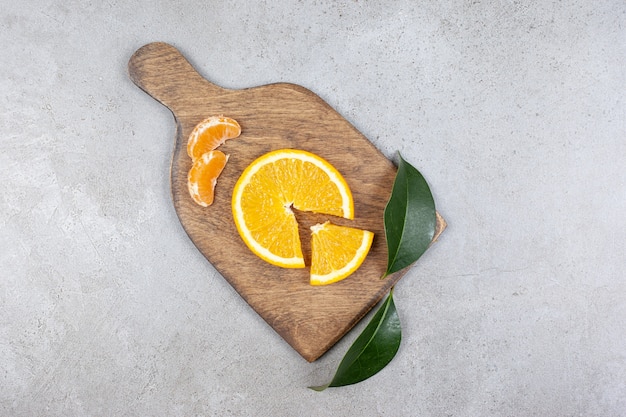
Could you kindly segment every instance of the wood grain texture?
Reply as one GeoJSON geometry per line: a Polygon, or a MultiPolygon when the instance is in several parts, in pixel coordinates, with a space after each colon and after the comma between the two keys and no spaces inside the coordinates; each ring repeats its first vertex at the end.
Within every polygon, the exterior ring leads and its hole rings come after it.
{"type": "MultiPolygon", "coordinates": [[[[176,48],[164,43],[151,43],[137,50],[129,60],[129,74],[134,83],[172,111],[177,125],[175,146],[171,166],[171,187],[174,206],[185,231],[200,251],[258,314],[306,360],[312,361],[320,357],[355,325],[381,299],[406,271],[401,271],[381,280],[386,267],[387,257],[383,220],[383,211],[390,194],[397,168],[345,119],[314,93],[298,85],[282,83],[239,90],[225,89],[211,83],[198,74],[176,48]],[[284,269],[270,265],[251,253],[239,236],[232,217],[231,194],[235,183],[246,166],[264,153],[281,148],[304,149],[325,158],[343,174],[352,190],[355,204],[355,220],[331,219],[337,223],[364,228],[375,233],[371,252],[359,270],[349,278],[325,287],[309,286],[309,269],[284,269]],[[211,115],[224,115],[236,119],[242,127],[242,135],[218,148],[231,156],[218,181],[213,205],[207,208],[196,205],[189,196],[187,188],[187,174],[192,162],[186,153],[187,137],[198,122],[211,115]]],[[[299,212],[298,219],[303,227],[326,218],[299,212]]],[[[438,215],[437,237],[445,227],[445,221],[438,215]]],[[[306,251],[308,242],[302,243],[306,251]]]]}

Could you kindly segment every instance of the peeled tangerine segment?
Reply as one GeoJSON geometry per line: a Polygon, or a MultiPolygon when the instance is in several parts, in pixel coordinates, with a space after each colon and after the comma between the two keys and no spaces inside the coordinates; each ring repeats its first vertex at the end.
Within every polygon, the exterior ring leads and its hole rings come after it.
{"type": "Polygon", "coordinates": [[[241,128],[237,121],[229,117],[217,116],[212,116],[207,118],[195,126],[188,139],[187,148],[187,152],[190,157],[195,160],[208,152],[217,148],[227,140],[238,137],[241,133],[241,128]]]}
{"type": "Polygon", "coordinates": [[[210,206],[214,200],[214,191],[218,178],[225,166],[229,157],[222,152],[217,150],[213,150],[205,153],[194,161],[192,166],[188,174],[188,186],[189,192],[193,200],[198,204],[204,207],[210,206]]]}
{"type": "Polygon", "coordinates": [[[349,227],[336,225],[326,222],[311,227],[312,233],[312,252],[310,285],[327,285],[341,280],[349,276],[359,268],[365,259],[371,247],[374,234],[368,231],[349,227]]]}

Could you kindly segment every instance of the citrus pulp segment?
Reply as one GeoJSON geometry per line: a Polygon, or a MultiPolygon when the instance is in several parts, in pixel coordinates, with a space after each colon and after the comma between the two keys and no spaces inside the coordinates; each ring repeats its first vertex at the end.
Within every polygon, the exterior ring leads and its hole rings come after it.
{"type": "Polygon", "coordinates": [[[198,158],[207,152],[217,148],[227,140],[238,137],[241,133],[241,128],[237,121],[229,117],[217,116],[212,116],[207,118],[195,126],[188,139],[187,146],[187,154],[194,160],[198,158]]]}
{"type": "Polygon", "coordinates": [[[327,222],[312,227],[312,253],[310,281],[311,285],[327,285],[342,280],[357,270],[365,259],[371,247],[374,234],[368,231],[349,227],[336,225],[327,222]]]}
{"type": "Polygon", "coordinates": [[[233,215],[238,232],[251,251],[271,264],[288,268],[304,268],[304,263],[298,231],[298,225],[292,208],[303,211],[309,211],[352,219],[354,215],[353,199],[348,185],[343,177],[330,163],[318,156],[302,150],[284,149],[270,152],[253,161],[244,171],[233,189],[232,206],[233,215]]]}
{"type": "Polygon", "coordinates": [[[188,175],[188,189],[191,196],[196,203],[206,208],[213,203],[214,197],[214,191],[218,178],[225,166],[229,157],[222,152],[217,150],[213,150],[205,153],[194,161],[188,175]]]}

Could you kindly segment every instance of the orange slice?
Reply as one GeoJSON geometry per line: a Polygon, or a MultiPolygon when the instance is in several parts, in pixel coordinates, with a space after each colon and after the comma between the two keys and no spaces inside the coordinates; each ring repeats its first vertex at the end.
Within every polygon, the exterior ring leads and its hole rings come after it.
{"type": "Polygon", "coordinates": [[[304,268],[304,263],[298,231],[298,226],[292,207],[298,210],[333,215],[350,219],[354,217],[353,199],[348,185],[343,177],[330,163],[318,156],[302,150],[282,149],[265,154],[254,161],[245,169],[234,187],[232,199],[232,210],[236,226],[241,237],[250,250],[258,256],[271,264],[287,268],[304,268]]]}
{"type": "Polygon", "coordinates": [[[229,117],[213,116],[204,120],[195,126],[188,139],[187,148],[187,153],[194,161],[205,153],[215,149],[227,140],[238,137],[241,133],[241,128],[237,121],[229,117]]]}
{"type": "Polygon", "coordinates": [[[214,202],[214,191],[218,178],[225,166],[229,157],[222,152],[217,150],[213,150],[203,154],[203,155],[195,160],[188,174],[188,187],[190,195],[196,203],[206,208],[214,202]]]}
{"type": "Polygon", "coordinates": [[[374,234],[368,231],[349,227],[335,225],[329,222],[325,222],[311,227],[312,233],[312,251],[310,285],[327,285],[341,280],[349,276],[359,268],[370,250],[374,234]]]}

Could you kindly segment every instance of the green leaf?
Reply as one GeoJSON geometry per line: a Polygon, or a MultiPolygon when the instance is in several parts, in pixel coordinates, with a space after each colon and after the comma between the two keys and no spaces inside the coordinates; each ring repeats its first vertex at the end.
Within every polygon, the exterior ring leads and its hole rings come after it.
{"type": "Polygon", "coordinates": [[[391,195],[384,212],[384,221],[388,252],[388,260],[387,269],[383,278],[408,266],[417,260],[428,248],[434,236],[436,224],[435,204],[429,187],[420,172],[407,162],[399,155],[399,164],[391,195]]]}
{"type": "Polygon", "coordinates": [[[393,288],[384,302],[370,322],[358,337],[345,355],[338,368],[334,377],[328,384],[310,388],[317,391],[322,391],[329,387],[338,387],[358,383],[374,375],[384,368],[393,358],[398,351],[401,340],[401,330],[400,321],[392,298],[393,288]]]}

